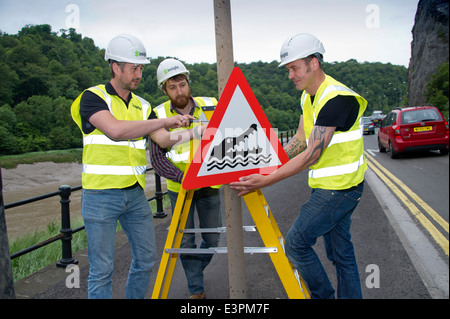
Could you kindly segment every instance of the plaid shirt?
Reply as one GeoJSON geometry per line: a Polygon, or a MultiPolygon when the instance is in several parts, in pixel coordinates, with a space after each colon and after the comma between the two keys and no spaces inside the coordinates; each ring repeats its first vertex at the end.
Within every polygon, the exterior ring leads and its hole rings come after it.
{"type": "MultiPolygon", "coordinates": [[[[167,150],[162,148],[150,139],[149,140],[150,159],[152,166],[157,174],[164,178],[169,179],[176,182],[181,183],[183,178],[184,172],[175,167],[166,156],[167,150]]],[[[189,115],[193,115],[195,108],[199,107],[191,96],[191,100],[194,104],[194,108],[192,108],[189,115]]],[[[173,106],[171,103],[171,111],[180,114],[173,106]]]]}

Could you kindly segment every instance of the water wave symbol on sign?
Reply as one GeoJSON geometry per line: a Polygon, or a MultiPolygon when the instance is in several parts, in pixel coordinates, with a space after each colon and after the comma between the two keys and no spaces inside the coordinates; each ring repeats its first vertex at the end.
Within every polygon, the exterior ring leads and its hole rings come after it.
{"type": "Polygon", "coordinates": [[[213,146],[210,159],[207,164],[207,170],[209,171],[215,168],[221,170],[226,167],[234,168],[239,165],[245,167],[250,164],[259,165],[261,162],[266,164],[271,161],[272,155],[268,154],[266,155],[262,153],[263,149],[257,144],[257,134],[258,124],[252,124],[245,132],[238,136],[226,137],[220,144],[213,146]]]}
{"type": "Polygon", "coordinates": [[[230,183],[239,179],[239,177],[254,173],[269,174],[289,160],[282,147],[275,132],[269,122],[240,69],[236,67],[232,73],[203,136],[197,151],[183,181],[183,188],[189,189],[230,183]]]}

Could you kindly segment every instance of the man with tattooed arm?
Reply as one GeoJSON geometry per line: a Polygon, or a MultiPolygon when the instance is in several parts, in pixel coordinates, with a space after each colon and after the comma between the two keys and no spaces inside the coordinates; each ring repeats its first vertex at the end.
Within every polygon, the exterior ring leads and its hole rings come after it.
{"type": "Polygon", "coordinates": [[[328,259],[332,261],[337,271],[337,298],[354,299],[362,298],[360,279],[350,232],[351,216],[359,202],[363,191],[364,176],[367,166],[364,155],[362,116],[367,106],[367,101],[349,88],[324,73],[322,68],[324,45],[313,35],[304,33],[291,37],[284,42],[281,49],[281,66],[285,66],[289,72],[289,79],[293,80],[297,90],[302,91],[301,102],[302,113],[300,119],[298,131],[285,148],[290,161],[271,174],[266,176],[255,174],[240,178],[239,182],[232,183],[231,187],[240,191],[239,196],[276,183],[309,168],[309,185],[312,189],[310,199],[301,207],[299,216],[287,234],[285,246],[287,256],[300,273],[307,285],[312,298],[335,298],[335,291],[313,247],[319,237],[323,236],[328,259]]]}

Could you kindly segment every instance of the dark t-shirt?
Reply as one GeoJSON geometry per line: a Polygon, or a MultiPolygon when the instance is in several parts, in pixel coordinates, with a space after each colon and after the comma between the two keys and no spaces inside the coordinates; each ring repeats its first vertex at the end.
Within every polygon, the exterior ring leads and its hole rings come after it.
{"type": "MultiPolygon", "coordinates": [[[[95,130],[95,127],[89,122],[89,118],[94,114],[100,111],[105,110],[109,111],[108,106],[104,100],[96,94],[90,91],[85,91],[81,98],[80,103],[80,112],[82,123],[82,128],[84,133],[88,134],[95,130]]],[[[118,95],[113,86],[108,82],[105,86],[107,93],[111,95],[118,95]]],[[[122,99],[127,107],[132,97],[131,93],[126,101],[122,99]]]]}
{"type": "MultiPolygon", "coordinates": [[[[354,124],[357,119],[359,111],[359,104],[354,96],[341,96],[339,95],[332,99],[327,102],[323,107],[317,116],[317,119],[315,125],[317,126],[336,127],[336,131],[348,131],[354,124]]],[[[314,97],[311,97],[311,102],[314,103],[314,97]]]]}

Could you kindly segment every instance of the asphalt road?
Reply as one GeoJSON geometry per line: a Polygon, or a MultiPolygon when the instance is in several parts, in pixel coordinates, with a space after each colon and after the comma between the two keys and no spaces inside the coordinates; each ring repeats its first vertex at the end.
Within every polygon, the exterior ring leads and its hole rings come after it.
{"type": "Polygon", "coordinates": [[[433,151],[406,153],[397,159],[392,159],[389,153],[378,153],[377,135],[365,135],[365,148],[373,157],[377,161],[405,183],[412,191],[418,195],[440,215],[444,219],[449,223],[449,198],[448,194],[449,186],[449,155],[442,155],[437,151],[433,151]]]}
{"type": "Polygon", "coordinates": [[[378,153],[377,134],[365,137],[366,156],[370,168],[365,177],[373,175],[372,185],[376,191],[380,204],[388,207],[389,214],[387,215],[392,225],[397,231],[415,266],[419,271],[433,298],[449,297],[449,226],[448,222],[449,214],[448,194],[449,174],[449,155],[442,156],[436,151],[407,153],[403,154],[397,159],[390,158],[390,153],[378,153]]]}
{"type": "MultiPolygon", "coordinates": [[[[371,186],[372,182],[368,181],[360,204],[353,215],[352,232],[363,291],[364,299],[431,299],[429,283],[423,279],[423,270],[417,269],[416,262],[412,262],[410,249],[405,249],[403,235],[399,236],[387,215],[387,206],[384,202],[380,204],[378,191],[371,186]],[[374,269],[379,269],[379,285],[373,286],[374,269]]],[[[80,288],[66,288],[66,280],[69,274],[52,265],[35,275],[16,284],[16,293],[19,298],[56,299],[87,299],[87,287],[88,265],[86,258],[86,251],[81,251],[74,256],[80,260],[80,288]]],[[[308,199],[310,190],[307,184],[307,176],[305,172],[262,190],[282,233],[286,234],[299,212],[300,206],[308,199]]],[[[245,255],[246,261],[247,295],[248,299],[263,299],[288,298],[268,255],[264,254],[245,255]]],[[[205,282],[208,299],[229,299],[227,255],[217,254],[205,271],[205,282]]],[[[115,298],[124,298],[124,291],[130,260],[129,246],[123,234],[118,234],[113,289],[115,298]]],[[[175,270],[168,299],[185,299],[189,297],[185,276],[180,262],[178,261],[175,270]]],[[[168,217],[162,220],[157,220],[156,231],[158,251],[158,256],[161,256],[170,221],[168,217]]],[[[333,284],[336,285],[334,266],[326,258],[322,240],[319,240],[315,248],[322,261],[333,284]]],[[[245,233],[245,246],[261,246],[262,242],[258,233],[245,233]]],[[[244,203],[243,216],[244,225],[254,225],[244,203]]],[[[158,260],[153,272],[148,294],[151,295],[159,264],[158,260]]],[[[222,235],[220,245],[226,246],[226,235],[222,235]]],[[[371,174],[369,180],[374,178],[371,174]]]]}

